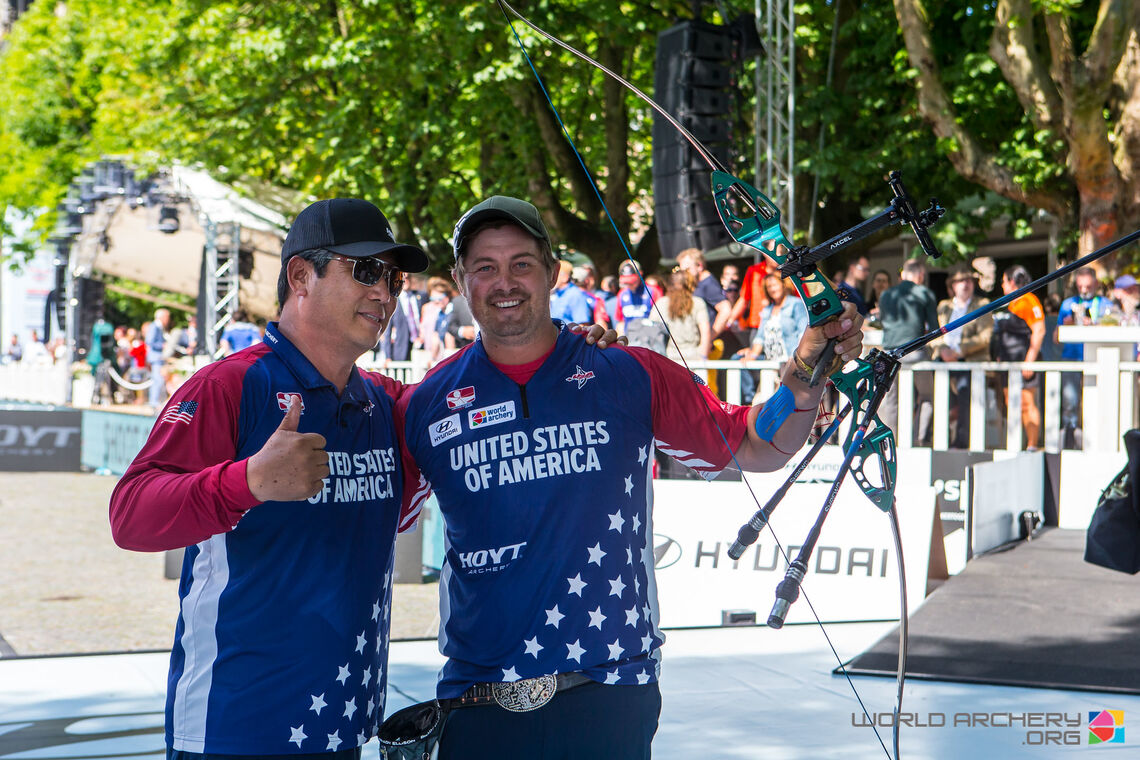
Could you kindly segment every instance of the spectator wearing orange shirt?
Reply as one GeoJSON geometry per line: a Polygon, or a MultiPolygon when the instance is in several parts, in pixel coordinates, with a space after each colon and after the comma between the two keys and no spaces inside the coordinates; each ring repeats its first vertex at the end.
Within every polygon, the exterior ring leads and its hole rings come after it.
{"type": "MultiPolygon", "coordinates": [[[[1045,335],[1044,311],[1040,300],[1033,293],[1027,293],[1009,304],[1008,310],[1000,310],[993,315],[993,332],[990,347],[991,357],[999,361],[1033,362],[1039,359],[1045,335]]],[[[1028,369],[1022,369],[1023,383],[1021,397],[1021,417],[1029,451],[1038,448],[1041,425],[1041,417],[1037,402],[1038,374],[1028,369]]],[[[1003,272],[1002,283],[1003,292],[1007,295],[1030,283],[1030,276],[1023,266],[1014,266],[1003,272]]],[[[1008,390],[1003,376],[1000,382],[1003,389],[1003,395],[1008,409],[1008,390]]]]}
{"type": "Polygon", "coordinates": [[[766,259],[761,259],[759,263],[753,264],[747,268],[741,282],[739,295],[734,304],[730,313],[729,324],[734,324],[738,322],[741,327],[749,331],[754,330],[760,325],[762,312],[767,304],[767,300],[764,281],[768,273],[768,265],[766,259]]]}

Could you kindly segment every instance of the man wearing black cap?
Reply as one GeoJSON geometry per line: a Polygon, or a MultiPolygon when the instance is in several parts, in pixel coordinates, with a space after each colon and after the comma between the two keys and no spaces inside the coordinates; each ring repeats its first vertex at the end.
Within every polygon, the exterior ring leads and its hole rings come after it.
{"type": "Polygon", "coordinates": [[[476,757],[536,760],[544,758],[648,758],[661,704],[657,681],[661,635],[653,570],[651,471],[656,446],[708,478],[730,462],[726,439],[744,468],[769,470],[781,467],[809,433],[824,385],[809,388],[811,365],[832,336],[843,359],[861,351],[861,320],[848,305],[840,322],[807,330],[783,376],[790,403],[768,444],[755,430],[760,408],[723,405],[678,364],[650,350],[631,348],[600,352],[549,319],[549,298],[559,267],[538,210],[522,200],[497,196],[476,205],[459,222],[454,232],[455,278],[482,329],[478,341],[434,368],[414,391],[397,402],[397,426],[405,432],[405,511],[411,515],[433,489],[446,522],[448,549],[441,577],[440,649],[447,656],[436,694],[450,711],[439,747],[439,760],[476,757]]]}
{"type": "Polygon", "coordinates": [[[415,517],[400,514],[402,482],[392,410],[404,387],[384,376],[358,371],[354,362],[377,342],[394,309],[404,273],[424,270],[428,259],[418,247],[395,242],[385,216],[372,204],[355,198],[319,201],[300,212],[284,242],[279,283],[280,321],[268,325],[264,341],[203,368],[184,383],[162,411],[148,441],[116,487],[109,506],[113,536],[120,546],[141,552],[186,548],[179,591],[181,602],[171,657],[166,714],[168,758],[308,755],[353,760],[378,727],[384,707],[394,536],[415,517]]]}

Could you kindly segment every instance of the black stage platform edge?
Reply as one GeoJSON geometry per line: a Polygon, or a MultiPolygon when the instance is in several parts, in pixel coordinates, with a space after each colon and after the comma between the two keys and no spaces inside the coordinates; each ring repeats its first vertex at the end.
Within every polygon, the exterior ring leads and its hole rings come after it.
{"type": "MultiPolygon", "coordinates": [[[[1085,531],[1046,529],[1029,541],[1002,552],[975,558],[958,574],[937,588],[910,617],[907,676],[918,679],[1041,688],[1140,694],[1140,579],[1083,562],[1085,531]]],[[[848,674],[894,677],[897,669],[898,627],[845,666],[848,674]]]]}

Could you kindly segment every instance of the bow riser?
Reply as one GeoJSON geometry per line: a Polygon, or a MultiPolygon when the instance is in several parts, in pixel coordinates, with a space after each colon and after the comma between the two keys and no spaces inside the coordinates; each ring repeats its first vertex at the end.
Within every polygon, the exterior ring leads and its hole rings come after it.
{"type": "MultiPolygon", "coordinates": [[[[855,419],[859,424],[853,424],[846,437],[844,449],[850,452],[852,444],[856,446],[851,469],[857,483],[869,499],[884,512],[891,508],[897,468],[893,435],[877,416],[865,419],[871,401],[878,387],[889,387],[890,378],[882,376],[885,368],[877,372],[871,360],[855,359],[830,378],[839,392],[848,398],[859,413],[855,419]],[[872,460],[879,462],[879,477],[878,485],[864,471],[872,460]],[[864,433],[855,439],[858,426],[863,425],[864,433]]],[[[714,171],[711,176],[714,199],[723,224],[736,241],[765,255],[778,266],[785,264],[790,257],[779,253],[778,245],[788,252],[794,248],[782,229],[780,211],[769,198],[747,183],[724,172],[714,171]],[[740,216],[733,204],[741,204],[753,212],[748,216],[740,216]]],[[[824,276],[814,266],[798,275],[788,275],[807,308],[810,325],[820,325],[838,316],[843,310],[841,298],[824,276]]]]}

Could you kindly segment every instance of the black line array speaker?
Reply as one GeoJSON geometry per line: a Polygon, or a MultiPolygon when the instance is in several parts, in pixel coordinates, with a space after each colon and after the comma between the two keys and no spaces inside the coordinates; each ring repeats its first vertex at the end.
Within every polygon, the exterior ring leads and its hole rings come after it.
{"type": "Polygon", "coordinates": [[[77,351],[80,356],[85,356],[91,347],[92,329],[96,321],[103,317],[105,304],[105,286],[102,281],[85,277],[76,278],[74,283],[77,301],[75,316],[77,323],[77,329],[75,337],[77,351]]]}
{"type": "MultiPolygon", "coordinates": [[[[655,96],[658,103],[701,142],[725,166],[731,165],[735,118],[739,106],[737,86],[740,69],[740,38],[738,29],[689,20],[659,34],[655,71],[655,96]]],[[[662,258],[674,258],[682,250],[693,247],[706,251],[731,243],[732,239],[721,223],[712,197],[709,165],[673,126],[657,113],[653,126],[653,179],[657,225],[662,258]]]]}

